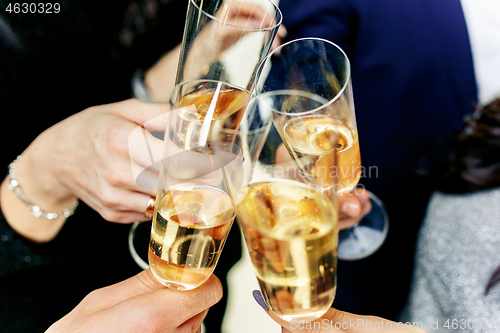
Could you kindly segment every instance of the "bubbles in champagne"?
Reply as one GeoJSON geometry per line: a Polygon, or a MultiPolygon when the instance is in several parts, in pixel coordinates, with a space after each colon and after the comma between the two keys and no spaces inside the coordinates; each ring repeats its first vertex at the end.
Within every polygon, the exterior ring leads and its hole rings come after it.
{"type": "Polygon", "coordinates": [[[293,118],[284,125],[284,142],[300,169],[302,176],[312,183],[325,188],[336,186],[338,192],[347,191],[355,187],[361,176],[361,164],[357,134],[353,133],[351,129],[344,124],[328,116],[322,115],[314,115],[303,117],[293,118]]]}
{"type": "Polygon", "coordinates": [[[215,89],[210,89],[198,91],[187,95],[180,100],[177,107],[185,107],[191,105],[195,106],[196,112],[193,112],[193,109],[187,108],[188,112],[182,114],[185,119],[203,121],[210,112],[212,114],[211,119],[217,119],[223,117],[228,117],[241,109],[248,103],[249,95],[244,91],[234,89],[219,91],[217,94],[215,89]]]}
{"type": "Polygon", "coordinates": [[[163,284],[171,286],[176,285],[180,289],[192,289],[205,281],[213,271],[234,218],[234,210],[228,195],[214,187],[198,185],[200,186],[186,186],[172,190],[166,193],[159,203],[157,211],[153,221],[149,255],[150,265],[154,274],[163,284]]]}

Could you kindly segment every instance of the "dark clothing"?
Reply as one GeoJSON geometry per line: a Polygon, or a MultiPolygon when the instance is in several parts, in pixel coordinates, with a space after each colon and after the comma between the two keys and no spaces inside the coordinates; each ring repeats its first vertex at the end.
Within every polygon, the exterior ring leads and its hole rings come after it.
{"type": "Polygon", "coordinates": [[[462,116],[472,112],[477,98],[472,58],[465,21],[459,0],[434,1],[430,0],[401,1],[397,0],[316,0],[312,1],[294,0],[280,0],[280,6],[288,33],[287,39],[318,37],[333,41],[343,48],[351,61],[352,78],[362,162],[365,170],[360,183],[381,198],[386,204],[390,221],[390,230],[386,242],[378,252],[366,259],[353,262],[339,261],[337,296],[333,306],[359,314],[372,314],[394,319],[403,306],[408,291],[413,263],[414,244],[417,231],[421,222],[432,186],[429,181],[429,173],[436,164],[447,158],[448,142],[453,132],[462,127],[462,116]]]}
{"type": "Polygon", "coordinates": [[[34,244],[22,238],[10,229],[2,217],[0,224],[1,269],[0,274],[0,324],[3,332],[43,332],[53,323],[68,313],[92,290],[116,283],[136,274],[141,271],[128,252],[127,241],[129,225],[114,224],[103,221],[101,217],[86,206],[82,205],[77,210],[78,217],[70,218],[57,238],[48,244],[34,244]],[[84,216],[85,220],[79,221],[84,216]]]}
{"type": "MultiPolygon", "coordinates": [[[[61,12],[56,14],[6,13],[7,1],[0,1],[0,106],[3,121],[1,165],[7,175],[7,165],[31,143],[42,131],[69,116],[91,106],[115,102],[131,98],[130,79],[137,68],[147,69],[165,52],[177,45],[182,39],[187,5],[187,1],[163,0],[123,1],[119,0],[97,1],[60,0],[61,12]]],[[[131,226],[107,222],[82,202],[74,216],[70,217],[57,238],[48,244],[36,245],[17,235],[1,217],[0,222],[0,332],[43,332],[53,323],[69,312],[92,290],[116,283],[137,274],[140,270],[128,251],[127,238],[131,226]]],[[[225,303],[221,302],[206,321],[209,332],[218,332],[225,303]]],[[[216,273],[224,282],[225,272],[221,264],[221,272],[216,273]]],[[[239,245],[239,235],[233,231],[235,240],[239,245]]],[[[220,262],[231,256],[222,254],[220,262]]]]}

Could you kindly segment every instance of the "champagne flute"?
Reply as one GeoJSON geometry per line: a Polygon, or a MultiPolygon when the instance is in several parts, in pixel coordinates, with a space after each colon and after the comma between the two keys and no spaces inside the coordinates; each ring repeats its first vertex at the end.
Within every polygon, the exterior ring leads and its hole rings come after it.
{"type": "MultiPolygon", "coordinates": [[[[356,190],[362,171],[358,135],[355,116],[349,61],[345,53],[336,45],[326,40],[315,38],[303,38],[286,43],[274,50],[264,61],[263,68],[270,67],[271,73],[267,79],[259,83],[259,89],[262,93],[261,98],[274,110],[273,122],[284,144],[301,172],[301,177],[308,183],[331,189],[338,194],[348,194],[356,190]],[[328,138],[336,131],[340,135],[336,146],[331,146],[328,138]],[[332,161],[338,161],[336,166],[332,161]]],[[[339,259],[348,260],[356,260],[369,256],[383,244],[388,231],[388,219],[383,204],[373,193],[369,192],[372,209],[371,213],[366,216],[354,227],[339,232],[339,259]]]]}
{"type": "MultiPolygon", "coordinates": [[[[250,2],[242,0],[209,1],[197,0],[189,0],[184,33],[178,65],[175,85],[188,81],[192,82],[203,79],[216,81],[227,84],[238,89],[252,91],[257,77],[258,67],[261,62],[268,53],[283,17],[277,6],[271,0],[254,0],[250,2]]],[[[130,252],[133,258],[141,268],[146,269],[148,266],[144,243],[144,235],[150,227],[150,222],[136,222],[132,225],[129,235],[128,243],[130,252]]],[[[236,127],[226,133],[230,138],[234,138],[236,127]]],[[[206,123],[202,134],[206,136],[209,131],[206,123]]],[[[144,175],[157,166],[153,165],[144,171],[144,175]]],[[[173,92],[179,94],[178,86],[173,92]]],[[[239,122],[238,117],[231,121],[239,122]]],[[[189,120],[183,121],[186,125],[189,120]]],[[[197,144],[193,141],[188,144],[197,144]]]]}
{"type": "MultiPolygon", "coordinates": [[[[292,163],[279,164],[274,157],[276,147],[269,138],[264,150],[258,149],[252,151],[260,158],[253,156],[251,147],[263,147],[262,141],[265,137],[252,135],[255,131],[250,123],[248,132],[240,130],[242,152],[252,157],[244,163],[250,163],[249,184],[243,191],[244,195],[238,198],[240,202],[237,206],[237,220],[243,234],[260,288],[267,304],[272,311],[285,320],[309,321],[321,317],[330,307],[334,299],[336,288],[337,230],[338,214],[334,192],[324,192],[322,188],[302,182],[290,174],[289,170],[297,170],[292,163]]],[[[265,115],[271,113],[270,107],[261,103],[250,103],[247,112],[253,115],[253,119],[264,118],[263,122],[256,121],[252,124],[265,124],[265,115]]],[[[331,144],[335,144],[337,137],[336,133],[330,137],[331,144]]],[[[267,132],[269,128],[263,125],[261,132],[267,132]]]]}
{"type": "MultiPolygon", "coordinates": [[[[171,98],[171,106],[174,111],[170,112],[165,121],[168,125],[168,129],[163,135],[166,141],[171,141],[168,147],[176,157],[184,163],[184,170],[177,170],[179,180],[193,177],[190,173],[195,174],[202,160],[198,154],[205,155],[212,153],[213,143],[216,143],[216,149],[230,149],[235,141],[239,125],[245,112],[246,106],[251,96],[250,92],[240,88],[220,81],[210,80],[192,80],[194,81],[183,82],[174,87],[171,98]],[[180,155],[175,155],[181,152],[185,152],[180,155]],[[187,160],[188,156],[194,157],[187,160]],[[191,156],[186,152],[192,152],[191,156]]],[[[129,233],[128,245],[132,257],[143,270],[148,268],[147,240],[152,226],[147,222],[135,222],[129,233]]],[[[145,176],[159,171],[155,171],[163,161],[160,160],[144,171],[145,176]]],[[[148,179],[147,183],[141,181],[141,185],[150,188],[152,180],[148,179]]],[[[166,147],[164,159],[171,161],[175,157],[167,155],[166,147]]],[[[166,194],[161,188],[165,188],[164,184],[160,183],[161,196],[166,194]]],[[[211,168],[215,168],[214,162],[209,160],[211,168]]],[[[139,174],[138,181],[143,179],[139,174]]],[[[214,172],[210,170],[206,173],[214,172]]]]}
{"type": "Polygon", "coordinates": [[[242,158],[239,149],[234,143],[239,124],[251,96],[250,92],[220,81],[206,80],[196,80],[181,83],[174,88],[171,102],[173,111],[166,114],[168,126],[165,136],[164,154],[162,158],[159,182],[154,211],[149,248],[149,265],[156,278],[167,287],[180,290],[189,290],[197,287],[206,281],[214,270],[235,216],[235,203],[231,187],[238,186],[242,179],[242,158]]]}

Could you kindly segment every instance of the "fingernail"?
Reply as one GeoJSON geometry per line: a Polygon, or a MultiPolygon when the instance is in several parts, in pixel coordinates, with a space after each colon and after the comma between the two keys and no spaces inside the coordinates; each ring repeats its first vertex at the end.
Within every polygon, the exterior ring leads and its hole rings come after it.
{"type": "Polygon", "coordinates": [[[344,203],[343,203],[341,211],[342,211],[342,213],[346,214],[352,217],[356,217],[360,215],[360,209],[359,205],[355,204],[351,202],[346,202],[344,203]]]}
{"type": "Polygon", "coordinates": [[[269,308],[265,302],[263,298],[262,293],[258,290],[254,290],[252,293],[255,300],[265,311],[269,311],[269,308]]]}

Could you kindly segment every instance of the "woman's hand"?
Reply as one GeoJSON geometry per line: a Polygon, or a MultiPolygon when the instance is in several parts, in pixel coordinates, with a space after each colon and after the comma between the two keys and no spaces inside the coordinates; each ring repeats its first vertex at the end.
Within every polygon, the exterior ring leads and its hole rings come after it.
{"type": "Polygon", "coordinates": [[[93,291],[84,298],[71,312],[51,326],[46,332],[50,333],[63,332],[148,332],[177,333],[199,332],[202,323],[210,307],[219,301],[222,296],[222,288],[219,280],[213,275],[202,286],[190,291],[177,291],[168,289],[159,283],[148,269],[129,279],[114,285],[93,291]]]}
{"type": "MultiPolygon", "coordinates": [[[[144,214],[149,198],[156,194],[156,187],[146,188],[138,186],[132,170],[138,167],[148,168],[152,163],[150,152],[157,156],[161,155],[162,141],[153,137],[149,131],[155,130],[164,131],[166,124],[161,116],[169,109],[168,105],[147,104],[134,99],[121,102],[89,108],[70,117],[51,127],[38,136],[22,154],[16,166],[15,172],[21,188],[29,201],[39,206],[46,211],[59,212],[71,206],[77,198],[83,201],[108,221],[124,223],[147,220],[144,214]],[[140,144],[136,147],[129,147],[129,142],[142,141],[147,140],[151,150],[140,144]],[[146,121],[149,126],[148,131],[141,128],[146,121]],[[130,135],[136,135],[136,139],[130,135]]],[[[64,219],[45,222],[33,217],[28,209],[7,186],[5,181],[2,187],[2,210],[10,225],[20,234],[35,241],[44,242],[52,239],[63,225],[64,219]]]]}

